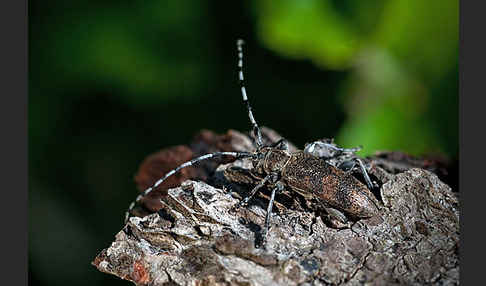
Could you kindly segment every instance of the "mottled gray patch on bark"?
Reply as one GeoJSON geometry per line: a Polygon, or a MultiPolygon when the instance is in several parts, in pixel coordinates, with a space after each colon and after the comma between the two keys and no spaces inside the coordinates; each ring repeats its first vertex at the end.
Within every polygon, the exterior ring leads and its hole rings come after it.
{"type": "MultiPolygon", "coordinates": [[[[291,207],[284,203],[276,206],[265,248],[259,249],[254,247],[254,241],[265,219],[266,194],[254,198],[250,206],[235,211],[231,210],[239,201],[230,188],[216,188],[203,182],[185,181],[192,184],[192,188],[171,188],[162,201],[164,215],[154,214],[142,218],[132,217],[125,227],[117,234],[114,242],[97,256],[93,263],[99,270],[142,285],[361,285],[421,285],[429,283],[456,286],[459,282],[459,207],[456,195],[432,173],[421,169],[410,169],[399,174],[386,174],[387,181],[381,186],[380,193],[384,207],[378,216],[354,222],[350,228],[337,229],[327,226],[317,212],[291,207]]],[[[237,161],[220,167],[219,171],[234,166],[242,168],[250,167],[237,161]]]]}

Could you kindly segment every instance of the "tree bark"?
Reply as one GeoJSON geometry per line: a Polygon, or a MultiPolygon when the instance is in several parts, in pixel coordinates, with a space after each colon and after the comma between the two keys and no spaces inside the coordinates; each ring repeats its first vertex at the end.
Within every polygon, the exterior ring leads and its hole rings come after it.
{"type": "MultiPolygon", "coordinates": [[[[459,211],[457,195],[433,173],[401,160],[398,169],[396,162],[380,154],[365,159],[371,166],[370,174],[380,187],[374,193],[382,205],[378,216],[354,221],[344,228],[335,228],[328,221],[325,214],[312,203],[287,190],[276,197],[276,202],[266,243],[260,248],[255,247],[265,220],[269,191],[265,190],[253,199],[250,205],[237,210],[233,208],[254,184],[244,175],[238,181],[238,174],[243,174],[251,168],[249,160],[239,160],[220,165],[212,163],[198,167],[198,176],[207,182],[196,181],[180,176],[183,185],[160,192],[159,197],[152,197],[143,203],[158,212],[142,217],[133,217],[116,236],[115,241],[95,258],[92,264],[102,271],[133,282],[138,285],[390,285],[419,285],[431,283],[445,285],[459,285],[459,211]]],[[[198,135],[190,147],[195,156],[209,151],[224,150],[248,151],[251,147],[250,138],[233,130],[224,135],[216,135],[208,131],[207,136],[198,135]]],[[[263,129],[266,141],[275,142],[280,137],[273,130],[263,129]]],[[[148,207],[142,207],[138,214],[147,213],[148,207]]]]}

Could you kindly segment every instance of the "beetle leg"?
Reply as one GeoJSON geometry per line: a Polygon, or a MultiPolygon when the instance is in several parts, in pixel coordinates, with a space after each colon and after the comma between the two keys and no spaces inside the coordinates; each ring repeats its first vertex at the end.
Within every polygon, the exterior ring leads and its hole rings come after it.
{"type": "Polygon", "coordinates": [[[271,196],[267,209],[267,213],[265,221],[264,230],[263,228],[262,239],[264,243],[266,239],[266,238],[269,228],[269,226],[272,214],[272,210],[274,202],[276,192],[278,191],[282,191],[284,188],[284,184],[280,182],[277,182],[275,187],[272,190],[271,196]]]}
{"type": "Polygon", "coordinates": [[[274,175],[270,174],[263,179],[251,190],[250,194],[241,201],[239,202],[235,208],[237,209],[243,206],[246,206],[250,200],[257,192],[260,188],[264,186],[267,181],[273,177],[273,176],[274,175]]]}
{"type": "Polygon", "coordinates": [[[272,147],[273,147],[280,150],[289,151],[289,147],[288,143],[286,139],[283,138],[281,139],[271,146],[272,147]]]}
{"type": "Polygon", "coordinates": [[[362,174],[369,189],[371,190],[375,187],[371,180],[369,176],[365,166],[362,160],[356,157],[354,157],[350,160],[344,161],[340,163],[337,167],[342,170],[346,172],[351,172],[355,169],[356,165],[357,163],[359,167],[359,169],[358,167],[360,173],[362,174]]]}
{"type": "Polygon", "coordinates": [[[374,186],[370,178],[364,165],[364,164],[361,159],[357,158],[353,159],[356,160],[358,162],[361,172],[363,175],[367,184],[369,189],[372,190],[373,190],[374,186]]]}
{"type": "Polygon", "coordinates": [[[355,168],[356,164],[356,161],[354,160],[346,160],[348,161],[341,162],[337,167],[342,170],[348,173],[353,171],[352,170],[355,168]]]}
{"type": "Polygon", "coordinates": [[[333,225],[338,228],[341,228],[346,226],[348,222],[348,220],[344,213],[334,208],[328,207],[324,207],[324,208],[328,215],[328,218],[330,222],[333,225]]]}

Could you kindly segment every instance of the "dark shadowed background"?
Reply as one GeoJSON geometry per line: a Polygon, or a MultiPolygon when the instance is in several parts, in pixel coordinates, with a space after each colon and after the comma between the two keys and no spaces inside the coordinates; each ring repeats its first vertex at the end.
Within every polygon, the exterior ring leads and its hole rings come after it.
{"type": "Polygon", "coordinates": [[[362,156],[384,149],[402,150],[414,154],[442,154],[453,160],[458,160],[458,0],[376,0],[197,1],[181,0],[157,1],[29,1],[29,279],[31,285],[131,285],[112,276],[98,272],[90,263],[97,253],[109,245],[123,225],[124,210],[137,194],[133,178],[139,164],[147,155],[167,146],[189,143],[195,133],[203,127],[224,134],[229,128],[244,131],[250,130],[247,114],[242,102],[237,79],[236,38],[246,39],[244,64],[247,89],[258,124],[271,127],[299,146],[318,138],[333,137],[344,147],[363,145],[362,156]]]}

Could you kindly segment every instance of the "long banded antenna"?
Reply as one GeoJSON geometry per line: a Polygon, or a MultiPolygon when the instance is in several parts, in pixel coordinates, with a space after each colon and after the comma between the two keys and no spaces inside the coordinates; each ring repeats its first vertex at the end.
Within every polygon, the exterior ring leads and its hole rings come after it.
{"type": "Polygon", "coordinates": [[[251,106],[248,100],[244,83],[243,68],[243,49],[242,47],[244,43],[243,39],[238,39],[236,45],[237,43],[238,58],[239,80],[243,100],[246,105],[248,111],[248,115],[251,123],[253,127],[253,131],[254,135],[256,141],[257,149],[263,146],[263,143],[260,129],[253,115],[251,106]]]}
{"type": "Polygon", "coordinates": [[[136,200],[131,203],[128,209],[125,214],[125,223],[127,223],[129,217],[131,212],[135,206],[139,202],[152,191],[169,177],[184,168],[191,166],[195,163],[200,161],[205,160],[218,156],[232,156],[237,158],[241,158],[250,157],[254,155],[252,153],[244,152],[215,152],[198,157],[184,163],[172,170],[165,174],[165,176],[160,179],[142,193],[137,196],[136,200]]]}

